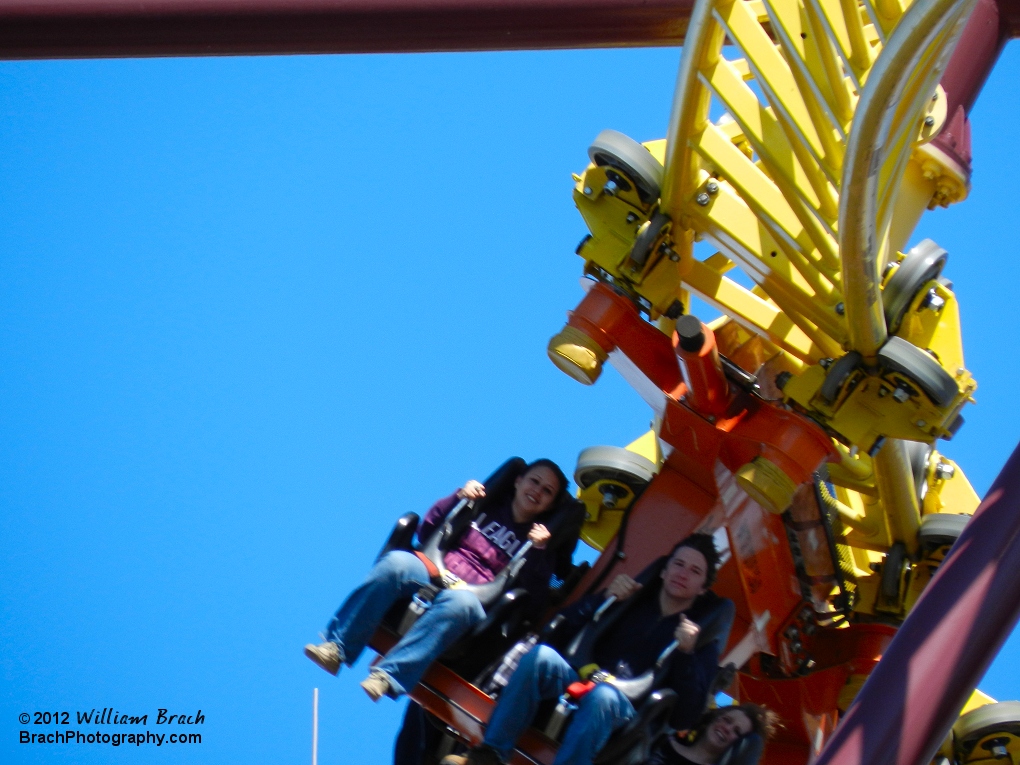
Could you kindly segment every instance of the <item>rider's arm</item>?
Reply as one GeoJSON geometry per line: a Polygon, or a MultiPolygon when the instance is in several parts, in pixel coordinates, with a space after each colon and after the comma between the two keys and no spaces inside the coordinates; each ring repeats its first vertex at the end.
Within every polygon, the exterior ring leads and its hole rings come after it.
{"type": "Polygon", "coordinates": [[[448,496],[440,499],[431,507],[422,520],[418,528],[418,538],[420,542],[424,543],[436,528],[442,523],[445,518],[460,500],[458,497],[459,490],[448,496]]]}
{"type": "Polygon", "coordinates": [[[679,695],[671,718],[671,725],[679,730],[693,727],[704,709],[708,692],[718,670],[719,648],[717,641],[713,641],[689,654],[677,652],[672,656],[665,684],[679,695]]]}

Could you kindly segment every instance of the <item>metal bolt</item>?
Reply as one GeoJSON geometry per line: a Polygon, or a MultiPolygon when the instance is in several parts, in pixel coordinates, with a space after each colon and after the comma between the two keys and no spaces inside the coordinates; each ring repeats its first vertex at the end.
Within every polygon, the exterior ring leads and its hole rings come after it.
{"type": "Polygon", "coordinates": [[[583,190],[584,195],[588,195],[589,197],[592,193],[591,187],[585,186],[583,190]]]}
{"type": "Polygon", "coordinates": [[[945,300],[932,289],[927,294],[922,304],[923,307],[936,312],[940,311],[945,305],[945,300]]]}
{"type": "Polygon", "coordinates": [[[933,116],[927,116],[924,121],[924,125],[927,127],[931,127],[935,124],[935,120],[933,116]]]}
{"type": "Polygon", "coordinates": [[[610,196],[614,196],[619,187],[613,180],[607,180],[603,188],[603,192],[607,195],[610,196]]]}
{"type": "Polygon", "coordinates": [[[927,425],[926,421],[922,420],[918,420],[915,424],[917,428],[925,428],[927,425]]]}
{"type": "Polygon", "coordinates": [[[717,193],[719,189],[718,183],[714,181],[709,181],[706,185],[706,190],[709,194],[713,195],[717,193]]]}
{"type": "Polygon", "coordinates": [[[951,463],[940,461],[936,467],[936,477],[942,480],[947,480],[953,477],[955,473],[955,468],[951,463]]]}
{"type": "Polygon", "coordinates": [[[1009,758],[1009,752],[1007,746],[1010,740],[1008,737],[997,737],[981,744],[981,747],[987,751],[996,759],[1004,759],[1009,758]]]}
{"type": "Polygon", "coordinates": [[[674,262],[678,262],[680,260],[680,256],[675,252],[671,250],[669,252],[669,259],[674,262]]]}
{"type": "Polygon", "coordinates": [[[893,392],[893,397],[897,402],[902,403],[909,399],[909,393],[902,388],[896,388],[893,392]]]}
{"type": "Polygon", "coordinates": [[[629,224],[634,222],[639,218],[634,212],[629,212],[626,217],[626,222],[629,224]]]}
{"type": "Polygon", "coordinates": [[[701,206],[705,206],[709,204],[710,200],[709,193],[702,192],[697,195],[696,200],[697,204],[701,206]]]}
{"type": "Polygon", "coordinates": [[[845,314],[845,306],[843,302],[836,303],[835,309],[836,313],[841,316],[845,314]]]}

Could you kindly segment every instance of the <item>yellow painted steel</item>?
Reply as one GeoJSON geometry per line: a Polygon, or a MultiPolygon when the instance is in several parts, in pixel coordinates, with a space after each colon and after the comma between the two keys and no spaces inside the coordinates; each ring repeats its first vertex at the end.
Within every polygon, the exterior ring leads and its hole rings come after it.
{"type": "MultiPolygon", "coordinates": [[[[699,0],[691,13],[667,138],[644,145],[665,167],[660,200],[649,201],[610,185],[606,168],[590,165],[576,180],[574,199],[592,234],[579,249],[587,274],[625,292],[665,332],[672,333],[677,307],[696,295],[724,315],[712,324],[722,354],[757,377],[764,392],[807,414],[827,428],[843,458],[830,466],[823,501],[841,521],[857,581],[856,610],[902,619],[939,561],[919,562],[918,528],[923,514],[974,512],[978,499],[957,465],[932,451],[920,477],[913,474],[906,441],[930,442],[948,435],[961,406],[971,399],[976,384],[965,366],[958,303],[950,287],[935,278],[916,286],[894,336],[925,352],[958,386],[948,402],[918,392],[917,369],[902,370],[875,362],[889,335],[882,293],[896,273],[923,211],[965,199],[970,186],[967,172],[930,143],[947,120],[945,94],[936,86],[972,0],[699,0]],[[645,262],[632,257],[636,237],[667,216],[645,262]],[[853,350],[862,354],[835,389],[825,381],[833,364],[853,350]],[[694,242],[710,242],[718,251],[703,260],[694,257],[694,242]],[[748,288],[726,274],[739,267],[755,286],[748,288]],[[908,554],[906,559],[885,558],[894,545],[908,554]]],[[[586,540],[601,550],[617,531],[621,510],[591,509],[600,497],[592,493],[586,540]]],[[[790,486],[765,502],[779,512],[790,486]]]]}
{"type": "MultiPolygon", "coordinates": [[[[578,498],[585,504],[586,516],[581,532],[581,540],[600,552],[615,538],[623,518],[637,497],[632,487],[623,482],[610,479],[600,479],[578,493],[578,498]],[[616,498],[611,508],[605,505],[605,490],[610,486],[616,498]]],[[[663,458],[656,430],[653,428],[624,448],[645,458],[655,465],[661,465],[663,458]]]]}

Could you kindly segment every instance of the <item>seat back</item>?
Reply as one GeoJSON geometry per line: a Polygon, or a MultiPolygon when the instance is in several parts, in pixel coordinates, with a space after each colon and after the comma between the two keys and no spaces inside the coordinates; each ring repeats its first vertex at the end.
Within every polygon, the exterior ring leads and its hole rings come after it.
{"type": "Polygon", "coordinates": [[[593,760],[593,765],[642,765],[649,757],[652,745],[658,737],[667,730],[670,716],[677,699],[676,693],[669,689],[660,689],[652,693],[641,706],[636,716],[614,733],[593,760]]]}
{"type": "Polygon", "coordinates": [[[717,765],[757,765],[763,752],[764,746],[764,740],[757,734],[752,732],[740,738],[725,752],[717,765]]]}

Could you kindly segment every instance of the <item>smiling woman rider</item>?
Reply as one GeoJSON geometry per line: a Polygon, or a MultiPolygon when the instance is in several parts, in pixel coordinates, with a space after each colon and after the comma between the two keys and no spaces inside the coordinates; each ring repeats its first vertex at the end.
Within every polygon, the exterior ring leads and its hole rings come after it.
{"type": "MultiPolygon", "coordinates": [[[[778,715],[765,707],[749,703],[717,708],[705,713],[693,731],[683,739],[671,735],[662,739],[644,765],[716,765],[729,750],[751,734],[756,734],[763,743],[772,737],[777,726],[778,715]]],[[[759,747],[751,760],[756,761],[761,752],[759,747]]]]}
{"type": "MultiPolygon", "coordinates": [[[[469,585],[491,582],[526,541],[532,542],[532,550],[516,584],[535,594],[546,591],[555,564],[554,551],[546,549],[552,535],[545,524],[563,497],[567,497],[567,479],[556,463],[543,458],[527,465],[505,496],[489,498],[478,517],[444,556],[445,567],[469,585]]],[[[326,628],[325,642],[305,646],[305,655],[329,673],[337,674],[341,664],[353,665],[384,616],[397,599],[409,597],[431,581],[426,565],[414,553],[397,550],[386,553],[370,571],[365,581],[348,596],[326,628]]],[[[427,667],[474,625],[484,618],[485,612],[477,597],[464,589],[441,589],[428,610],[422,615],[361,684],[373,702],[385,694],[395,698],[416,686],[427,667]]],[[[486,496],[485,486],[472,479],[453,494],[437,502],[426,514],[419,529],[419,539],[425,539],[447,516],[460,499],[481,500],[486,496]]]]}

